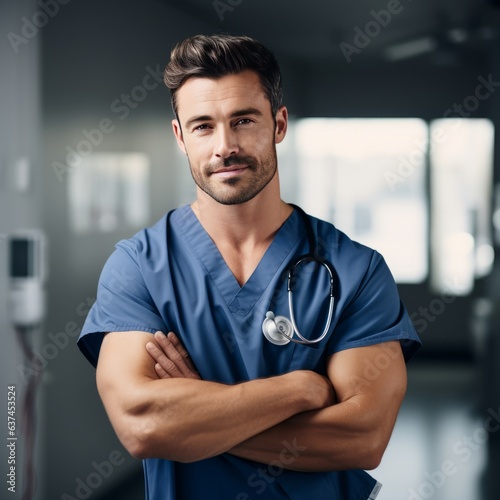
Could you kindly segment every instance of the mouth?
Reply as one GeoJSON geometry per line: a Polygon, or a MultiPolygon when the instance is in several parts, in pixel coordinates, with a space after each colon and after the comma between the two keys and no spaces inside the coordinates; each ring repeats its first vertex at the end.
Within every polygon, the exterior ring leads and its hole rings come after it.
{"type": "Polygon", "coordinates": [[[211,175],[215,175],[218,177],[222,177],[224,178],[236,176],[242,173],[248,168],[250,168],[246,165],[233,165],[233,166],[221,168],[212,172],[211,175]]]}

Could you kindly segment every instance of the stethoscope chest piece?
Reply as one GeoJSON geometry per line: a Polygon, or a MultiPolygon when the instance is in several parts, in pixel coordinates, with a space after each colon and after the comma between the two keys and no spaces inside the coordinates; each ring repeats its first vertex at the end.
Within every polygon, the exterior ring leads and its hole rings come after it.
{"type": "Polygon", "coordinates": [[[290,342],[290,338],[293,334],[293,327],[290,320],[283,316],[275,316],[271,311],[267,312],[262,325],[262,331],[265,337],[272,343],[276,345],[285,345],[290,342]]]}

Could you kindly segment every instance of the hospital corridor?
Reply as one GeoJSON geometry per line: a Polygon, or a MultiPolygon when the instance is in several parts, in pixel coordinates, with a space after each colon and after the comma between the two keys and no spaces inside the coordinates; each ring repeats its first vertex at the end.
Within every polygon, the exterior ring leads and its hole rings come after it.
{"type": "Polygon", "coordinates": [[[272,0],[1,0],[0,9],[0,371],[3,399],[0,499],[39,500],[317,500],[499,500],[500,489],[500,0],[272,0]]]}

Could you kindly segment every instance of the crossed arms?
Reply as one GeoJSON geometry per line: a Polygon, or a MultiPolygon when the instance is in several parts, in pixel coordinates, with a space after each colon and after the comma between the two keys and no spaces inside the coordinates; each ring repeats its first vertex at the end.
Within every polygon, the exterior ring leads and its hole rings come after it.
{"type": "Polygon", "coordinates": [[[295,459],[284,464],[285,468],[302,471],[316,471],[358,469],[373,469],[379,464],[392,432],[406,389],[406,369],[399,342],[391,342],[341,351],[329,357],[326,378],[312,371],[299,370],[278,376],[229,385],[200,380],[187,354],[174,335],[152,334],[142,332],[112,332],[104,336],[97,368],[97,386],[110,420],[121,442],[132,455],[138,458],[161,458],[183,462],[191,462],[215,456],[225,452],[264,463],[279,460],[286,444],[293,444],[301,452],[294,454],[295,459]]]}

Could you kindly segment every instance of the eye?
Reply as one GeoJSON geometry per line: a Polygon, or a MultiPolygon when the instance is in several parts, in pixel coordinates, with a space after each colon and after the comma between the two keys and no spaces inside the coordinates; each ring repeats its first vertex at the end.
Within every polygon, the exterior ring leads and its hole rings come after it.
{"type": "Polygon", "coordinates": [[[252,120],[248,118],[243,118],[239,120],[234,124],[237,125],[246,125],[252,123],[252,120]]]}
{"type": "Polygon", "coordinates": [[[210,128],[208,124],[202,124],[194,128],[195,131],[201,131],[208,130],[210,128]]]}

